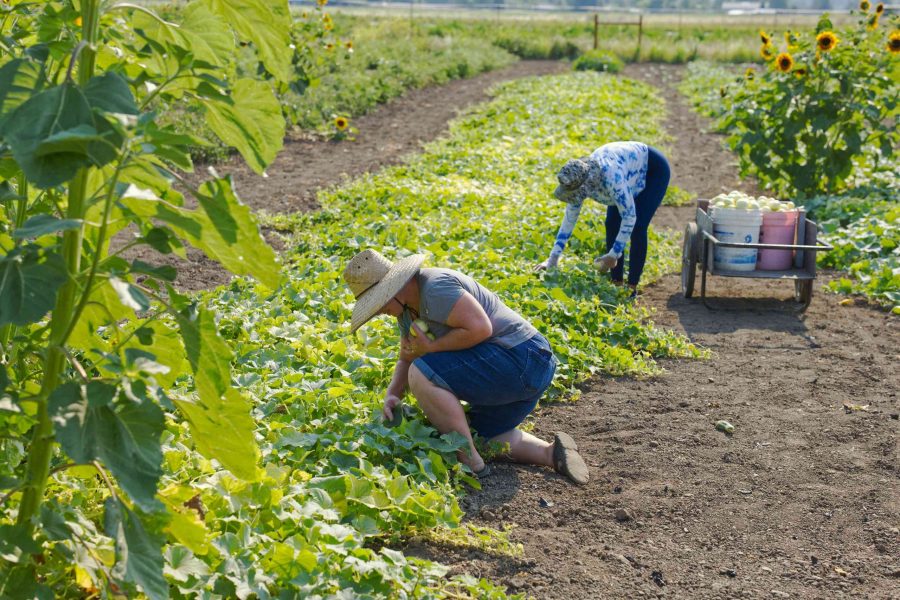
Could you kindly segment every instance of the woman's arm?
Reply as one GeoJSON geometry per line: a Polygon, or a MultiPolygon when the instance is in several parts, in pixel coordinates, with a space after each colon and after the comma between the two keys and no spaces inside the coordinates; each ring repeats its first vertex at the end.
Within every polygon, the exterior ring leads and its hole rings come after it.
{"type": "Polygon", "coordinates": [[[554,244],[547,262],[547,266],[555,267],[573,231],[579,217],[583,202],[582,200],[577,202],[567,204],[563,220],[556,237],[554,244]]]}
{"type": "Polygon", "coordinates": [[[403,341],[401,340],[400,356],[396,363],[391,381],[386,392],[383,407],[383,415],[385,419],[389,420],[393,419],[393,410],[402,403],[408,384],[408,374],[411,363],[415,357],[408,351],[404,347],[403,341]]]}
{"type": "Polygon", "coordinates": [[[490,338],[493,332],[493,328],[490,319],[482,307],[474,297],[467,292],[463,292],[453,306],[447,318],[446,325],[451,328],[446,334],[432,341],[414,323],[413,326],[418,334],[404,339],[404,343],[408,342],[412,354],[416,356],[434,352],[460,350],[470,348],[490,338]]]}

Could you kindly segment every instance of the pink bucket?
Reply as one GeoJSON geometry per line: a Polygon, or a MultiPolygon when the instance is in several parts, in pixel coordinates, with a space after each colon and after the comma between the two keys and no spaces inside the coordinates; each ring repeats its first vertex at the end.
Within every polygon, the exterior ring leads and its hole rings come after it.
{"type": "MultiPolygon", "coordinates": [[[[795,237],[798,213],[797,211],[787,211],[785,212],[764,212],[762,216],[762,222],[760,234],[760,244],[780,244],[791,245],[795,243],[795,237]]],[[[793,250],[778,250],[764,249],[759,251],[757,270],[785,270],[791,268],[793,256],[793,250]]]]}

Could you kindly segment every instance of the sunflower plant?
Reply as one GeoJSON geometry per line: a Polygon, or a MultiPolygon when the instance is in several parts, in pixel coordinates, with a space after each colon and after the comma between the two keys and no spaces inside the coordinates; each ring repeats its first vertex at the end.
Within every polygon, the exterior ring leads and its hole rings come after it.
{"type": "Polygon", "coordinates": [[[193,170],[188,147],[204,141],[159,122],[154,108],[171,101],[202,105],[207,126],[221,141],[239,151],[252,169],[261,174],[281,148],[285,127],[279,103],[270,83],[236,74],[237,47],[252,47],[261,65],[279,82],[290,78],[288,2],[198,1],[188,3],[175,23],[146,6],[97,0],[0,3],[0,492],[0,598],[134,596],[138,588],[152,600],[169,596],[162,545],[167,536],[195,547],[206,528],[194,512],[185,511],[181,492],[163,487],[166,466],[162,440],[184,425],[185,441],[244,481],[257,481],[259,450],[254,437],[247,396],[231,384],[231,351],[218,332],[214,316],[206,306],[172,290],[175,268],[126,258],[131,246],[184,257],[187,242],[234,273],[252,275],[273,290],[282,275],[273,250],[263,240],[254,217],[240,202],[229,178],[214,177],[191,191],[199,207],[186,207],[178,172],[193,170]],[[66,590],[73,579],[85,593],[66,590]],[[126,235],[123,244],[110,243],[119,232],[126,235]]]}
{"type": "Polygon", "coordinates": [[[745,78],[742,87],[729,86],[726,97],[730,104],[724,112],[720,126],[729,133],[729,143],[739,156],[743,175],[753,175],[777,193],[802,197],[839,191],[859,166],[874,171],[894,169],[894,151],[900,139],[895,123],[898,112],[896,89],[898,67],[896,46],[900,45],[896,16],[886,27],[882,24],[883,6],[862,10],[856,24],[838,32],[826,15],[820,19],[814,32],[791,31],[785,37],[785,49],[777,49],[770,34],[760,31],[761,53],[768,66],[754,78],[745,78]]]}

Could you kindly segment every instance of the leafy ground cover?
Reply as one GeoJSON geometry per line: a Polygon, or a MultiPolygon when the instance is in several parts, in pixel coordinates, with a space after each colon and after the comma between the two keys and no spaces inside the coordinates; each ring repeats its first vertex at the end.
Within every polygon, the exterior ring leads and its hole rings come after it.
{"type": "Polygon", "coordinates": [[[834,247],[833,251],[823,254],[818,261],[821,266],[847,270],[848,275],[828,284],[831,290],[847,294],[862,295],[892,310],[893,314],[900,314],[900,209],[892,193],[886,196],[884,190],[859,190],[853,193],[841,196],[829,196],[814,198],[806,204],[825,233],[824,239],[834,247]]]}

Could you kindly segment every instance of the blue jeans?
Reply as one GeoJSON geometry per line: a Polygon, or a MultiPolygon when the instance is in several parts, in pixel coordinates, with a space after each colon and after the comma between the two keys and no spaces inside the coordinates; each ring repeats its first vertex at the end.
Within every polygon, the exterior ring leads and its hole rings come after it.
{"type": "MultiPolygon", "coordinates": [[[[648,242],[648,228],[652,218],[665,196],[671,173],[668,161],[657,149],[648,146],[648,168],[645,188],[635,197],[636,221],[630,241],[628,283],[635,286],[639,283],[646,261],[648,242]]],[[[612,205],[608,207],[605,223],[606,233],[607,252],[612,249],[621,224],[621,216],[616,206],[612,205]]],[[[613,281],[622,281],[624,273],[624,255],[610,272],[613,281]]]]}
{"type": "Polygon", "coordinates": [[[432,383],[453,393],[459,400],[466,401],[470,407],[468,414],[469,424],[482,438],[489,439],[516,428],[535,407],[539,399],[550,385],[558,362],[552,352],[548,342],[541,334],[536,335],[512,348],[506,348],[488,341],[464,350],[430,353],[415,359],[413,363],[432,383]]]}

